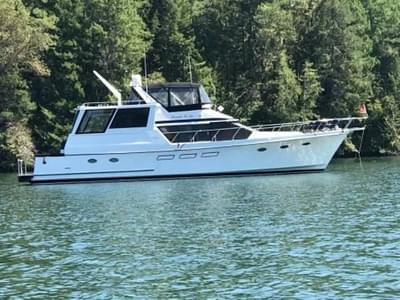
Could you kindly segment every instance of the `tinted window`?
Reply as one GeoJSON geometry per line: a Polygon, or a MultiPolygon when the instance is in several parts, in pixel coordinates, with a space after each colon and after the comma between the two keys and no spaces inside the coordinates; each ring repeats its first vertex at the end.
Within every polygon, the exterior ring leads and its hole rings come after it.
{"type": "Polygon", "coordinates": [[[69,133],[72,133],[74,127],[78,117],[79,113],[79,111],[77,110],[74,115],[73,121],[71,127],[69,131],[69,133]]]}
{"type": "Polygon", "coordinates": [[[128,99],[128,100],[123,101],[124,104],[144,104],[146,103],[134,89],[132,89],[131,93],[128,99]]]}
{"type": "Polygon", "coordinates": [[[149,94],[158,102],[162,105],[166,107],[168,107],[168,90],[161,87],[162,88],[155,88],[149,89],[149,94]]]}
{"type": "Polygon", "coordinates": [[[129,109],[119,109],[116,114],[114,119],[111,124],[110,128],[123,128],[142,127],[146,127],[147,125],[148,118],[149,112],[149,108],[131,108],[129,109]]]}
{"type": "Polygon", "coordinates": [[[77,131],[77,133],[103,133],[106,129],[111,118],[114,112],[114,109],[98,109],[94,110],[87,110],[84,115],[77,131]]]}
{"type": "Polygon", "coordinates": [[[200,86],[199,91],[201,99],[201,103],[206,104],[211,104],[211,101],[208,95],[203,86],[200,86]]]}
{"type": "Polygon", "coordinates": [[[248,129],[239,126],[230,122],[214,122],[216,123],[202,124],[190,124],[186,125],[164,126],[160,126],[159,128],[164,135],[172,142],[185,142],[208,141],[214,140],[216,141],[238,139],[247,139],[251,133],[248,129]]]}
{"type": "Polygon", "coordinates": [[[199,104],[199,96],[198,92],[196,88],[186,87],[188,88],[185,87],[181,88],[170,88],[170,97],[171,101],[170,106],[174,106],[191,105],[199,104]]]}

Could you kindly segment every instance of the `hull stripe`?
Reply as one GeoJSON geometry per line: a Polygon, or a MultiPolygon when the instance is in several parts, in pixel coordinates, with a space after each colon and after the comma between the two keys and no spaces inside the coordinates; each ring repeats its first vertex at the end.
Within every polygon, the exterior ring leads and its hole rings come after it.
{"type": "Polygon", "coordinates": [[[47,176],[56,176],[83,175],[108,174],[127,173],[149,172],[152,172],[156,170],[154,169],[141,169],[143,170],[139,170],[115,171],[109,171],[91,172],[87,172],[69,173],[49,174],[35,174],[34,177],[47,176]]]}
{"type": "Polygon", "coordinates": [[[67,183],[92,182],[117,181],[137,181],[160,180],[188,179],[195,178],[202,178],[225,177],[232,177],[255,176],[269,175],[282,174],[291,174],[312,173],[321,172],[325,170],[325,168],[311,169],[304,168],[306,169],[290,170],[291,169],[278,170],[246,171],[230,172],[226,172],[206,174],[190,174],[168,175],[140,176],[114,177],[92,178],[81,178],[59,179],[55,179],[31,180],[30,183],[35,184],[67,183]]]}

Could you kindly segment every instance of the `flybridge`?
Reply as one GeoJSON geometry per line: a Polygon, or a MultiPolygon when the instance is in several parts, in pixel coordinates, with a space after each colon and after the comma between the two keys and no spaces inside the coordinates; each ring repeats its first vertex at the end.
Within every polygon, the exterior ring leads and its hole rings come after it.
{"type": "MultiPolygon", "coordinates": [[[[122,102],[122,95],[114,86],[101,76],[98,72],[94,71],[94,73],[118,100],[117,105],[122,105],[139,104],[156,102],[169,112],[186,111],[203,109],[207,109],[211,108],[211,101],[203,86],[196,83],[163,83],[153,84],[146,86],[146,90],[145,94],[142,88],[142,83],[140,75],[132,75],[131,85],[132,89],[128,100],[122,102]]],[[[97,106],[105,105],[109,107],[110,103],[97,103],[97,106]]],[[[96,103],[86,103],[85,106],[96,106],[96,103]]]]}
{"type": "Polygon", "coordinates": [[[186,83],[167,83],[165,84],[156,84],[148,86],[148,93],[169,112],[183,111],[203,109],[204,108],[208,109],[211,105],[211,101],[208,96],[204,89],[200,84],[186,83]]]}

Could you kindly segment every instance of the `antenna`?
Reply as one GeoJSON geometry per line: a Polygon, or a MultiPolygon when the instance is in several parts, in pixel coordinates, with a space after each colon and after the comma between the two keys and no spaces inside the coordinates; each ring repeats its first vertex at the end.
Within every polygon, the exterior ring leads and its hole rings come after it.
{"type": "Polygon", "coordinates": [[[118,103],[118,105],[122,105],[122,96],[118,89],[113,86],[113,85],[100,75],[97,71],[93,70],[93,72],[98,78],[108,89],[117,99],[118,103]]]}
{"type": "Polygon", "coordinates": [[[148,81],[147,66],[147,62],[146,49],[144,52],[144,67],[145,83],[146,93],[148,93],[148,81]]]}
{"type": "Polygon", "coordinates": [[[191,66],[191,59],[190,52],[189,50],[188,58],[189,70],[190,82],[193,83],[192,73],[191,66]]]}

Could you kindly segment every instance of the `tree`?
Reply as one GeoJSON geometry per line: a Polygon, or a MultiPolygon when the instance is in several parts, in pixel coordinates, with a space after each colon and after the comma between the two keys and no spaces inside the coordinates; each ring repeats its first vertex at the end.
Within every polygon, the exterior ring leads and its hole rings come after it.
{"type": "Polygon", "coordinates": [[[144,50],[147,46],[149,37],[139,12],[142,7],[143,1],[128,0],[113,0],[75,1],[67,0],[53,1],[25,0],[33,7],[39,7],[58,18],[57,28],[58,43],[46,56],[46,61],[52,73],[52,77],[39,79],[34,82],[32,89],[32,95],[38,105],[32,124],[35,130],[35,139],[41,151],[57,151],[70,126],[75,107],[85,102],[92,101],[104,101],[109,99],[109,94],[107,89],[95,79],[92,71],[96,70],[124,91],[127,91],[131,73],[141,71],[141,62],[144,50]]]}
{"type": "Polygon", "coordinates": [[[303,66],[303,73],[300,79],[302,86],[302,92],[298,104],[301,114],[300,119],[307,120],[314,119],[316,116],[316,107],[318,98],[322,91],[321,85],[319,80],[319,76],[317,71],[314,67],[312,63],[306,61],[303,66]]]}
{"type": "Polygon", "coordinates": [[[26,128],[35,106],[28,91],[28,82],[23,75],[27,74],[31,77],[48,75],[48,70],[42,59],[42,54],[54,44],[54,37],[49,33],[54,27],[54,18],[46,16],[43,11],[37,10],[30,12],[20,0],[5,0],[0,2],[0,152],[2,159],[0,167],[4,168],[13,164],[17,157],[32,161],[33,147],[30,131],[26,128]]]}
{"type": "Polygon", "coordinates": [[[246,0],[242,1],[224,0],[215,0],[211,1],[203,1],[202,11],[196,15],[194,22],[194,30],[196,37],[196,45],[200,52],[216,75],[216,94],[218,104],[222,104],[225,108],[227,112],[239,117],[244,121],[250,120],[252,115],[256,112],[261,104],[259,90],[257,89],[258,75],[254,73],[254,69],[256,62],[254,55],[254,44],[256,40],[256,32],[254,15],[261,0],[246,0]]]}
{"type": "Polygon", "coordinates": [[[151,0],[142,12],[147,25],[153,37],[152,44],[148,52],[148,65],[150,72],[160,72],[167,81],[200,81],[205,85],[212,94],[215,89],[215,75],[212,69],[206,63],[197,48],[195,42],[195,36],[193,26],[193,21],[197,14],[199,14],[202,8],[199,2],[192,0],[167,1],[151,0]],[[189,77],[191,72],[192,78],[189,77]]]}
{"type": "Polygon", "coordinates": [[[372,43],[368,33],[369,28],[367,15],[360,1],[326,0],[320,2],[313,12],[312,24],[307,36],[308,54],[318,71],[323,89],[318,101],[318,109],[321,115],[326,117],[354,115],[360,105],[372,96],[372,91],[374,59],[371,57],[372,43]]]}
{"type": "Polygon", "coordinates": [[[374,86],[374,97],[370,102],[368,107],[370,116],[366,136],[367,151],[374,153],[381,152],[390,152],[398,153],[400,150],[400,52],[399,48],[400,44],[400,35],[398,29],[400,25],[400,3],[388,0],[367,0],[363,1],[369,17],[370,25],[370,35],[373,42],[373,55],[376,60],[376,64],[374,68],[375,79],[374,86]]]}

